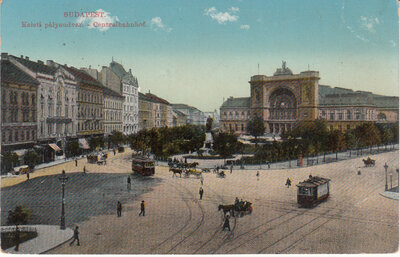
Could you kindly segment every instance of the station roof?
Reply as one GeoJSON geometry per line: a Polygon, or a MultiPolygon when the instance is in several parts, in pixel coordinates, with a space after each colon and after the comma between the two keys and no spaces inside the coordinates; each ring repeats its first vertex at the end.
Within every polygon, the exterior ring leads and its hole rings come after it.
{"type": "Polygon", "coordinates": [[[329,179],[316,176],[314,176],[304,181],[299,183],[297,186],[300,187],[316,187],[323,184],[324,184],[331,180],[329,179]]]}

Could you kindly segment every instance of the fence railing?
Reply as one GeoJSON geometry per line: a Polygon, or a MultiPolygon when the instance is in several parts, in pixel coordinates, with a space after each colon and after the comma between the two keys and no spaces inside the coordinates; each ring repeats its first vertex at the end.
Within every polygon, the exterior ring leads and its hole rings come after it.
{"type": "MultiPolygon", "coordinates": [[[[36,227],[27,225],[19,225],[18,227],[20,232],[37,232],[37,231],[36,227]]],[[[16,226],[1,226],[0,229],[1,233],[8,232],[15,232],[16,230],[16,226]]]]}

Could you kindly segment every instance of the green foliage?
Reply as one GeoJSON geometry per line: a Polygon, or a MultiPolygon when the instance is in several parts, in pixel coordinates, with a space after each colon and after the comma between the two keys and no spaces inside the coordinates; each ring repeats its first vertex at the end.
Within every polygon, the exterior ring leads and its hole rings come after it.
{"type": "Polygon", "coordinates": [[[238,144],[237,137],[236,135],[229,133],[228,133],[223,132],[216,135],[213,146],[214,147],[214,151],[222,157],[225,158],[230,156],[237,151],[238,144]]]}
{"type": "Polygon", "coordinates": [[[248,122],[247,127],[247,129],[248,133],[256,138],[263,135],[265,131],[265,127],[263,119],[260,117],[256,116],[248,122]]]}
{"type": "Polygon", "coordinates": [[[100,136],[96,137],[91,137],[89,140],[89,145],[91,149],[96,149],[98,147],[103,147],[104,145],[104,141],[105,143],[104,137],[100,136]]]}
{"type": "Polygon", "coordinates": [[[20,205],[17,205],[14,210],[10,210],[8,214],[8,218],[7,220],[8,224],[16,225],[17,226],[22,224],[26,224],[29,220],[31,216],[31,210],[26,209],[24,206],[20,205]]]}
{"type": "Polygon", "coordinates": [[[110,144],[111,142],[113,146],[116,146],[121,144],[125,142],[125,137],[123,133],[119,131],[112,131],[111,135],[109,135],[109,139],[108,137],[110,144]]]}
{"type": "Polygon", "coordinates": [[[79,144],[78,141],[74,140],[76,141],[71,141],[66,144],[66,153],[67,157],[77,156],[82,154],[82,149],[81,149],[79,144]]]}
{"type": "Polygon", "coordinates": [[[150,130],[141,130],[136,134],[128,136],[128,140],[132,148],[144,152],[151,152],[159,157],[165,157],[176,154],[198,151],[204,145],[205,135],[204,126],[185,125],[185,126],[174,127],[170,128],[166,127],[158,128],[153,128],[150,130]]]}
{"type": "Polygon", "coordinates": [[[212,126],[214,119],[212,117],[208,117],[207,119],[206,126],[206,132],[210,132],[212,128],[212,126]]]}
{"type": "Polygon", "coordinates": [[[30,150],[25,154],[24,159],[25,164],[29,166],[32,169],[39,163],[40,159],[40,158],[39,154],[32,150],[30,150]]]}
{"type": "Polygon", "coordinates": [[[1,162],[2,169],[2,173],[6,173],[12,169],[12,167],[14,167],[18,165],[19,159],[17,154],[13,152],[6,152],[2,153],[2,164],[1,162]]]}
{"type": "Polygon", "coordinates": [[[356,127],[354,131],[355,135],[356,138],[359,139],[359,145],[363,147],[373,145],[380,144],[381,140],[381,136],[379,130],[375,124],[371,122],[366,122],[368,123],[364,123],[361,125],[356,127]]]}

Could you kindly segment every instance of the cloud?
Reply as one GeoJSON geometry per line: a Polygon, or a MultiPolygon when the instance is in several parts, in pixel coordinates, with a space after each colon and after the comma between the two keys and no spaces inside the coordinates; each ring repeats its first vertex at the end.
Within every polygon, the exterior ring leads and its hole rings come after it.
{"type": "Polygon", "coordinates": [[[81,17],[77,18],[76,22],[79,23],[88,24],[87,28],[92,29],[96,29],[100,31],[104,31],[108,30],[111,26],[101,26],[101,24],[110,23],[114,23],[119,20],[117,16],[111,16],[109,12],[107,12],[102,9],[98,9],[95,13],[100,14],[101,17],[81,17]]]}
{"type": "Polygon", "coordinates": [[[352,27],[348,26],[345,27],[356,37],[364,42],[369,42],[369,40],[363,37],[355,32],[352,27]]]}
{"type": "Polygon", "coordinates": [[[173,31],[171,30],[173,29],[169,27],[164,24],[163,23],[161,18],[159,17],[156,17],[152,18],[151,22],[151,26],[157,31],[159,29],[163,30],[167,32],[173,31]]]}
{"type": "Polygon", "coordinates": [[[368,31],[372,33],[373,33],[377,32],[375,30],[376,25],[380,24],[380,20],[376,17],[377,18],[370,18],[363,16],[360,17],[361,24],[361,28],[368,31]]]}
{"type": "Polygon", "coordinates": [[[250,29],[250,25],[241,25],[240,28],[246,30],[250,29]]]}
{"type": "Polygon", "coordinates": [[[227,12],[218,12],[216,8],[214,7],[210,7],[212,8],[207,9],[204,11],[204,15],[209,16],[214,20],[215,20],[220,24],[225,24],[228,22],[234,22],[238,20],[239,18],[238,16],[233,13],[235,13],[239,12],[239,8],[235,7],[233,7],[229,8],[227,12]]]}

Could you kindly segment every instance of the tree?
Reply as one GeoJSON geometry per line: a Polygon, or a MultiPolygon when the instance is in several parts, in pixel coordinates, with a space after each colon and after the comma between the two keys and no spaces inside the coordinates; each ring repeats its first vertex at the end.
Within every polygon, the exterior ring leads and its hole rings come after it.
{"type": "Polygon", "coordinates": [[[265,127],[263,119],[257,116],[256,116],[248,122],[247,127],[247,131],[248,131],[250,135],[254,136],[256,140],[256,145],[257,143],[257,137],[261,136],[263,135],[265,131],[265,127]]]}
{"type": "Polygon", "coordinates": [[[356,127],[354,131],[356,138],[359,139],[361,146],[367,146],[376,145],[380,143],[381,142],[380,133],[378,129],[374,123],[370,122],[366,122],[361,125],[356,127]]]}
{"type": "Polygon", "coordinates": [[[123,133],[119,131],[114,131],[116,130],[112,131],[111,135],[109,135],[109,141],[114,145],[119,145],[125,141],[125,137],[123,133]]]}
{"type": "Polygon", "coordinates": [[[76,156],[80,155],[82,153],[82,149],[80,147],[78,142],[76,141],[71,141],[67,143],[66,147],[66,151],[67,157],[76,156]]]}
{"type": "Polygon", "coordinates": [[[40,159],[40,157],[35,151],[31,150],[25,154],[24,159],[25,164],[29,166],[31,170],[39,163],[40,159]]]}
{"type": "Polygon", "coordinates": [[[212,128],[212,126],[214,119],[212,117],[208,117],[207,119],[206,126],[206,132],[210,132],[212,128]]]}
{"type": "Polygon", "coordinates": [[[16,153],[12,152],[4,152],[2,155],[2,173],[5,173],[11,170],[12,168],[13,167],[17,165],[19,161],[18,155],[16,153]]]}
{"type": "Polygon", "coordinates": [[[31,216],[31,210],[26,209],[24,206],[20,205],[17,205],[14,210],[10,210],[8,214],[8,221],[7,219],[8,224],[11,224],[16,226],[17,227],[22,224],[26,224],[29,220],[31,216]]]}
{"type": "Polygon", "coordinates": [[[225,158],[230,156],[237,151],[237,136],[233,134],[223,132],[216,135],[213,146],[214,147],[214,151],[218,153],[221,157],[225,158]]]}

